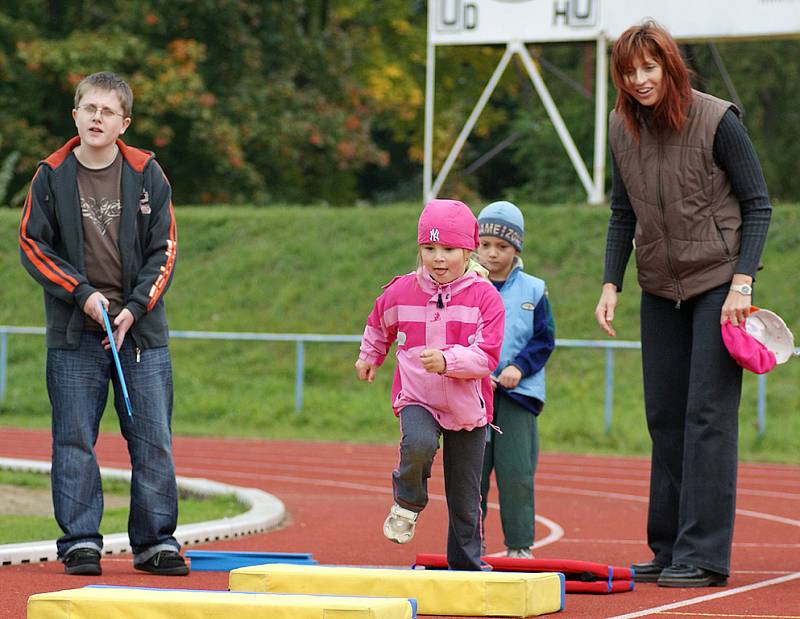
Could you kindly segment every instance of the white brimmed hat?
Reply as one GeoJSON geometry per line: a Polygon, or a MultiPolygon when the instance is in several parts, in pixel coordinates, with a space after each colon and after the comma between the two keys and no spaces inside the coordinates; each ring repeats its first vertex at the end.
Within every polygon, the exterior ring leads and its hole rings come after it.
{"type": "Polygon", "coordinates": [[[753,307],[752,311],[745,321],[745,331],[760,342],[775,355],[777,364],[785,363],[794,354],[794,336],[782,319],[772,311],[753,307]]]}

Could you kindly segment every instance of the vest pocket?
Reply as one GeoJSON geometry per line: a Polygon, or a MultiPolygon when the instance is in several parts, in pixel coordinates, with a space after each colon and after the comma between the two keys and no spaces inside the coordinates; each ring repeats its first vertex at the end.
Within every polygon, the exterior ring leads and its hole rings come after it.
{"type": "Polygon", "coordinates": [[[712,214],[712,219],[719,239],[724,249],[725,256],[729,261],[731,258],[731,254],[729,246],[724,237],[723,232],[718,223],[715,217],[712,214]]]}

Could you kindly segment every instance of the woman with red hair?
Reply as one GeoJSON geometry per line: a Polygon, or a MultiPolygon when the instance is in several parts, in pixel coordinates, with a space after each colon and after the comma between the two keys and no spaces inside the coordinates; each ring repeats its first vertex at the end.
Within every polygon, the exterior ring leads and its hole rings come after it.
{"type": "Polygon", "coordinates": [[[772,208],[759,162],[735,105],[691,88],[690,75],[674,39],[658,24],[648,21],[624,31],[613,47],[611,65],[618,96],[609,121],[613,181],[602,292],[594,313],[599,326],[611,336],[616,334],[612,325],[630,252],[635,250],[638,279],[642,292],[640,311],[645,411],[652,444],[651,476],[647,531],[652,561],[634,565],[636,580],[671,587],[725,586],[729,575],[736,493],[738,421],[742,371],[723,346],[720,325],[729,319],[736,326],[749,315],[753,283],[765,241],[772,208]]]}

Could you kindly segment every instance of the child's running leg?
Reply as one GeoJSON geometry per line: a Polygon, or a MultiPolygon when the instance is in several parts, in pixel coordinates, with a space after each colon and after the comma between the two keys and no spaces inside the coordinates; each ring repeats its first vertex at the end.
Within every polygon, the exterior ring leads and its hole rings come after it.
{"type": "Polygon", "coordinates": [[[486,431],[485,426],[468,431],[444,431],[443,449],[445,489],[448,506],[449,522],[447,552],[448,565],[451,570],[481,570],[481,480],[486,431]]]}
{"type": "Polygon", "coordinates": [[[442,430],[429,411],[422,407],[413,405],[402,409],[400,415],[401,434],[399,466],[392,472],[393,491],[395,502],[403,508],[416,512],[422,511],[428,503],[427,481],[431,475],[432,464],[439,445],[439,440],[442,430]]]}
{"type": "Polygon", "coordinates": [[[395,501],[383,525],[384,537],[400,545],[408,542],[413,538],[417,516],[428,503],[427,481],[431,474],[432,463],[438,447],[438,442],[441,429],[430,413],[420,406],[411,406],[403,408],[400,413],[401,427],[400,460],[392,475],[394,497],[395,501]]]}

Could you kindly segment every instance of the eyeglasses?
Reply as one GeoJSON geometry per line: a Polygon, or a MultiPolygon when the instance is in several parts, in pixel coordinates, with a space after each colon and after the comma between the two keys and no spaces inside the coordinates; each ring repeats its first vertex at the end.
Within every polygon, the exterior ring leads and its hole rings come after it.
{"type": "Polygon", "coordinates": [[[77,107],[89,116],[94,117],[98,111],[105,120],[111,120],[115,115],[125,119],[125,115],[106,107],[99,107],[93,104],[86,104],[77,107]]]}

